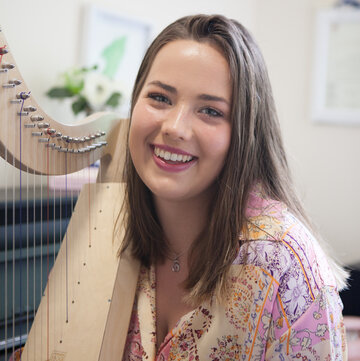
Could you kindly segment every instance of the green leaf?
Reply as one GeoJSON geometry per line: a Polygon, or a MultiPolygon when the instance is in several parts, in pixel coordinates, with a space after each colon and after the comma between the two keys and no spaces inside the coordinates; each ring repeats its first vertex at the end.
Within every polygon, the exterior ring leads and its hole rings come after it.
{"type": "Polygon", "coordinates": [[[114,79],[125,53],[127,40],[127,36],[121,36],[123,37],[117,38],[110,43],[103,51],[101,55],[105,62],[105,67],[102,73],[107,76],[111,79],[114,79]]]}
{"type": "Polygon", "coordinates": [[[72,103],[72,109],[74,114],[76,115],[80,113],[80,112],[85,110],[88,106],[88,104],[85,98],[81,97],[80,97],[72,103]]]}
{"type": "Polygon", "coordinates": [[[64,87],[53,87],[55,88],[51,88],[46,94],[48,97],[53,98],[59,98],[61,99],[71,97],[74,95],[68,88],[64,87]]]}
{"type": "Polygon", "coordinates": [[[121,97],[121,93],[117,92],[116,92],[112,94],[106,102],[106,106],[107,105],[114,108],[119,105],[119,102],[121,97]]]}

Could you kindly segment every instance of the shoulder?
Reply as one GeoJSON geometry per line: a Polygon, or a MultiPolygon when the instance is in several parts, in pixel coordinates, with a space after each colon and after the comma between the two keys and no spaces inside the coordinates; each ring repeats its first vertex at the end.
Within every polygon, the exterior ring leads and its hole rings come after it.
{"type": "Polygon", "coordinates": [[[280,283],[284,277],[294,277],[298,279],[300,275],[307,280],[310,293],[316,293],[316,289],[325,286],[335,287],[336,282],[329,265],[327,257],[316,239],[308,228],[288,210],[284,203],[263,197],[257,187],[250,195],[246,215],[248,220],[246,226],[240,236],[241,247],[237,258],[234,263],[239,264],[249,263],[264,268],[280,283]],[[298,275],[294,274],[295,270],[298,275]]]}
{"type": "Polygon", "coordinates": [[[268,356],[273,355],[275,360],[282,353],[289,355],[320,355],[320,359],[325,359],[334,352],[338,355],[335,359],[342,359],[342,355],[345,351],[344,330],[342,318],[342,304],[337,291],[335,279],[331,270],[326,256],[316,239],[306,226],[291,213],[283,203],[272,200],[265,199],[253,194],[248,211],[248,222],[240,237],[241,245],[238,255],[233,265],[240,270],[244,268],[252,275],[246,277],[254,278],[254,274],[261,274],[262,285],[272,285],[274,292],[269,292],[269,304],[263,308],[260,324],[268,330],[266,342],[268,346],[268,356]]]}
{"type": "Polygon", "coordinates": [[[241,237],[242,245],[234,264],[255,266],[270,275],[277,285],[278,296],[282,301],[285,312],[288,316],[290,323],[300,317],[326,289],[332,289],[336,294],[336,282],[326,256],[317,240],[304,224],[293,215],[283,203],[262,197],[255,190],[251,195],[247,212],[248,223],[241,237]]]}

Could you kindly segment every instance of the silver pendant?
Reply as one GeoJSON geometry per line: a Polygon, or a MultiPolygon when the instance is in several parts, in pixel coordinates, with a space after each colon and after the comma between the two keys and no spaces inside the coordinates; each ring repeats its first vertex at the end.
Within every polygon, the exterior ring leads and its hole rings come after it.
{"type": "Polygon", "coordinates": [[[171,269],[172,269],[173,272],[179,272],[180,270],[180,264],[178,260],[179,259],[175,259],[174,261],[173,259],[173,264],[171,269]]]}

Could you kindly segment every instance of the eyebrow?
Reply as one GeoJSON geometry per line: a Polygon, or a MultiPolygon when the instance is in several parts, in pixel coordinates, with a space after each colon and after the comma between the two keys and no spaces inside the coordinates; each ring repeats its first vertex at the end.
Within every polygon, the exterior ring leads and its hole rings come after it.
{"type": "Polygon", "coordinates": [[[176,94],[177,92],[176,88],[169,85],[165,84],[160,81],[153,81],[148,84],[150,85],[155,85],[160,87],[167,91],[169,91],[171,93],[176,94]]]}
{"type": "Polygon", "coordinates": [[[200,94],[198,98],[202,100],[213,101],[223,102],[229,105],[229,102],[224,98],[212,95],[206,94],[200,94]]]}
{"type": "MultiPolygon", "coordinates": [[[[212,101],[223,102],[228,105],[229,105],[229,102],[224,98],[217,96],[206,94],[201,94],[197,97],[201,100],[212,101]]],[[[175,87],[171,86],[160,81],[158,81],[157,80],[149,83],[148,85],[154,85],[158,86],[163,89],[173,94],[177,94],[177,91],[175,87]]]]}

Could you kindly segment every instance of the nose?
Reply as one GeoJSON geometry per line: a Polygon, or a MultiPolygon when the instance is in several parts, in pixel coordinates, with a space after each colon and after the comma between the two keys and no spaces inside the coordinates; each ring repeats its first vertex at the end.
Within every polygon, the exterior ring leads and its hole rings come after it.
{"type": "Polygon", "coordinates": [[[163,134],[173,140],[188,140],[191,136],[191,131],[192,127],[191,118],[190,112],[185,105],[180,105],[175,107],[167,113],[166,117],[163,121],[162,128],[163,134]]]}

